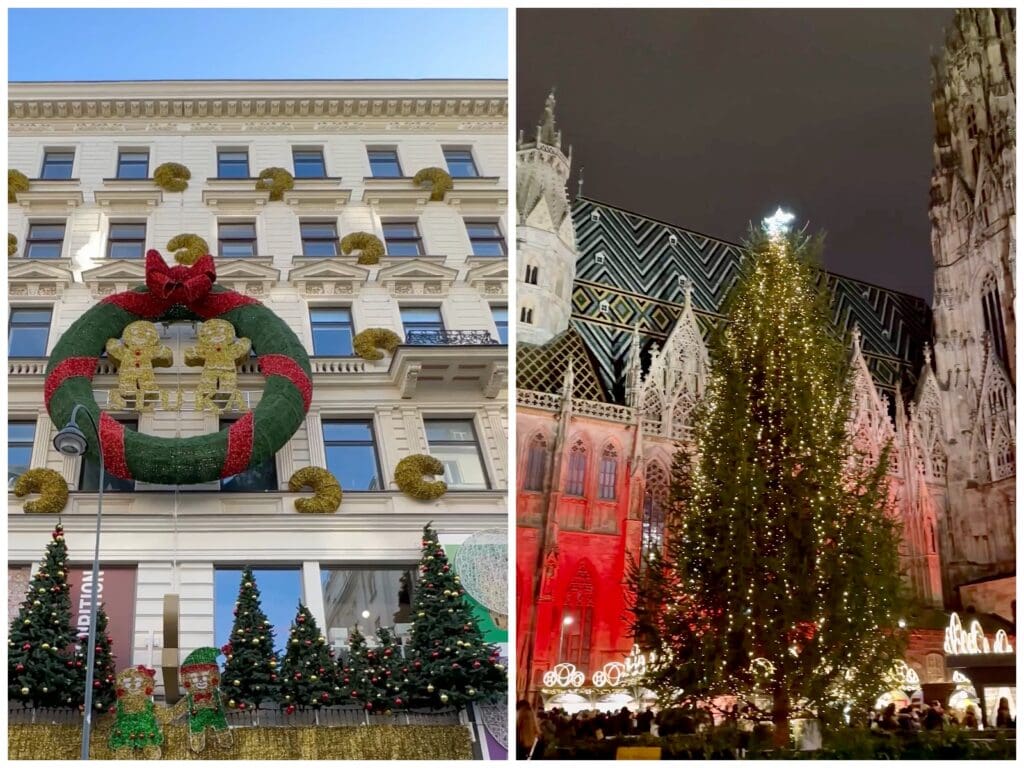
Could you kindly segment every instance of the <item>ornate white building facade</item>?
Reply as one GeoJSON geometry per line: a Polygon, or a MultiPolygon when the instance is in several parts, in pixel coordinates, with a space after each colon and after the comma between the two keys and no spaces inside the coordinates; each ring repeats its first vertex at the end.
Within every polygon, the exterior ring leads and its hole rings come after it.
{"type": "MultiPolygon", "coordinates": [[[[456,543],[482,529],[507,528],[507,87],[505,81],[233,81],[12,84],[9,91],[9,165],[31,179],[9,206],[9,233],[18,239],[9,252],[9,483],[30,466],[59,471],[72,490],[62,518],[74,567],[85,571],[92,557],[99,471],[51,446],[56,430],[44,406],[43,384],[48,354],[73,321],[104,297],[144,283],[144,253],[152,247],[173,263],[166,244],[177,234],[199,234],[215,257],[218,283],[263,302],[298,335],[310,357],[314,393],[304,425],[259,473],[196,486],[167,486],[109,480],[103,503],[101,567],[109,575],[128,572],[121,590],[131,637],[117,652],[119,664],[161,665],[162,649],[215,646],[215,575],[218,569],[283,568],[299,572],[302,598],[326,634],[364,618],[363,629],[405,621],[397,612],[401,578],[417,569],[423,525],[431,521],[442,542],[456,543]],[[341,507],[333,515],[299,514],[287,480],[307,465],[331,469],[345,489],[341,507]],[[402,457],[424,453],[443,459],[450,490],[436,501],[419,502],[398,491],[393,474],[402,457]],[[369,327],[390,329],[402,340],[395,352],[373,362],[354,355],[352,336],[369,327]],[[337,240],[354,231],[377,235],[388,251],[375,265],[341,254],[337,240]],[[256,188],[254,177],[271,166],[294,174],[295,186],[278,201],[256,188]],[[192,176],[184,192],[164,192],[152,179],[154,169],[167,161],[186,165],[192,176]],[[410,178],[426,166],[448,169],[454,185],[440,201],[410,178]],[[327,604],[346,581],[370,584],[351,606],[327,604]],[[180,597],[177,640],[165,637],[166,594],[180,597]],[[395,588],[393,596],[376,595],[375,585],[395,588]]],[[[118,376],[103,358],[92,382],[97,401],[116,419],[146,434],[177,438],[212,433],[237,414],[194,410],[131,412],[106,408],[118,376]]],[[[24,513],[25,499],[8,495],[8,554],[12,588],[24,583],[46,547],[57,516],[24,513]]],[[[159,325],[162,342],[173,351],[173,366],[156,371],[161,386],[194,390],[199,369],[186,366],[184,350],[196,342],[194,323],[159,325]]],[[[239,367],[239,387],[249,408],[259,403],[264,381],[252,361],[239,367]]]]}

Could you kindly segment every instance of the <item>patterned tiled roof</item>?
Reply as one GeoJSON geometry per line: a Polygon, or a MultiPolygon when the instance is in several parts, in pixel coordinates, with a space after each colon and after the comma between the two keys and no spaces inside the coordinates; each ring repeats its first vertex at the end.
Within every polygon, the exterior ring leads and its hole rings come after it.
{"type": "MultiPolygon", "coordinates": [[[[633,328],[639,323],[644,349],[656,342],[662,346],[684,306],[684,277],[692,281],[692,303],[706,338],[710,329],[723,320],[720,310],[730,287],[737,281],[744,252],[741,246],[585,198],[575,200],[572,211],[579,254],[572,300],[572,323],[594,357],[603,386],[616,403],[624,400],[624,374],[633,328]],[[601,301],[608,302],[607,312],[601,312],[601,301]]],[[[843,276],[822,272],[831,294],[832,321],[845,334],[857,323],[862,333],[862,348],[878,388],[891,394],[900,380],[906,393],[913,391],[922,362],[923,343],[931,337],[931,310],[923,299],[843,276]]]]}

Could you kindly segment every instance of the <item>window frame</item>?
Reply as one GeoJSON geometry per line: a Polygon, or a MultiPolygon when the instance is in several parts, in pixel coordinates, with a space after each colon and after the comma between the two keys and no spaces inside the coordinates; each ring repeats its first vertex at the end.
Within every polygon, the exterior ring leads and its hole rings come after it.
{"type": "Polygon", "coordinates": [[[496,304],[490,305],[492,323],[494,323],[496,336],[499,344],[508,345],[509,320],[508,315],[508,305],[496,304]],[[505,312],[504,322],[501,324],[495,316],[495,310],[501,310],[505,312]],[[504,339],[502,339],[502,327],[504,330],[504,339]]]}
{"type": "Polygon", "coordinates": [[[441,304],[429,304],[407,303],[399,305],[399,316],[402,327],[402,334],[406,344],[408,341],[408,331],[413,330],[431,331],[444,333],[447,329],[441,304]],[[437,327],[427,324],[427,321],[411,321],[414,323],[411,327],[406,325],[406,320],[402,313],[406,310],[414,310],[416,309],[428,309],[437,311],[438,319],[438,323],[437,327]]]}
{"type": "Polygon", "coordinates": [[[326,159],[323,146],[316,147],[302,146],[292,146],[292,156],[293,174],[295,179],[326,179],[328,176],[326,165],[326,159]],[[321,173],[318,175],[299,175],[299,164],[297,160],[297,154],[315,154],[319,156],[319,160],[321,173]]]}
{"type": "Polygon", "coordinates": [[[471,254],[476,257],[485,258],[507,258],[508,254],[506,240],[498,219],[463,219],[471,247],[471,254]],[[484,225],[493,226],[496,235],[484,237],[474,237],[470,230],[471,225],[480,226],[484,225]],[[478,253],[476,249],[477,244],[489,244],[498,243],[500,254],[478,253]]]}
{"type": "Polygon", "coordinates": [[[426,255],[425,245],[423,241],[423,236],[419,226],[418,218],[404,219],[382,220],[381,226],[386,256],[397,258],[419,258],[426,255]],[[415,232],[415,236],[388,237],[388,230],[389,226],[411,226],[415,232]],[[391,249],[392,243],[399,244],[406,244],[411,243],[415,244],[417,252],[413,254],[392,253],[391,249]]]}
{"type": "Polygon", "coordinates": [[[397,146],[367,146],[366,150],[369,169],[369,177],[376,179],[396,179],[405,178],[402,163],[397,146]],[[395,166],[397,171],[397,175],[379,175],[375,173],[373,153],[393,153],[395,166]]]}
{"type": "Polygon", "coordinates": [[[447,170],[452,179],[458,179],[479,178],[482,176],[472,148],[467,146],[442,146],[442,155],[445,161],[446,170],[447,170]],[[463,153],[468,155],[468,161],[475,173],[466,175],[461,174],[459,176],[452,172],[451,162],[448,156],[448,152],[455,153],[463,153]]]}
{"type": "Polygon", "coordinates": [[[67,235],[67,218],[59,221],[55,220],[51,221],[44,220],[40,221],[29,220],[27,233],[22,251],[22,257],[49,261],[61,259],[64,255],[64,245],[67,235]],[[31,249],[32,245],[37,243],[46,244],[52,244],[58,241],[51,238],[45,238],[33,239],[33,228],[37,227],[60,226],[63,228],[63,234],[59,240],[60,246],[58,255],[53,257],[43,256],[31,256],[31,249]]]}
{"type": "Polygon", "coordinates": [[[77,153],[76,148],[70,147],[45,147],[43,150],[43,157],[41,162],[39,179],[50,181],[67,181],[75,179],[74,172],[77,159],[77,153]],[[47,176],[47,169],[51,164],[58,167],[62,167],[67,164],[68,172],[68,176],[47,176]],[[64,161],[50,161],[50,155],[66,155],[71,154],[70,164],[64,161]]]}
{"type": "Polygon", "coordinates": [[[108,222],[107,239],[105,255],[107,260],[116,261],[133,261],[137,259],[141,260],[145,258],[149,230],[147,221],[123,221],[117,220],[108,222]],[[128,243],[140,243],[140,252],[138,257],[132,256],[128,257],[112,255],[112,249],[115,244],[126,244],[128,243]],[[144,229],[142,239],[135,237],[115,237],[114,229],[121,226],[140,226],[144,229]]]}
{"type": "Polygon", "coordinates": [[[230,219],[217,220],[217,245],[218,257],[231,259],[240,258],[259,258],[257,223],[255,219],[236,220],[230,219]],[[253,234],[251,239],[252,245],[252,254],[241,256],[224,255],[223,251],[223,246],[224,242],[235,243],[250,242],[250,238],[240,238],[236,237],[224,238],[221,233],[221,228],[225,225],[229,226],[236,225],[251,225],[253,234]]]}
{"type": "Polygon", "coordinates": [[[613,502],[617,500],[618,452],[613,446],[608,445],[603,450],[599,460],[598,470],[598,487],[597,500],[603,502],[613,502]],[[610,491],[610,495],[605,494],[610,491]]]}
{"type": "Polygon", "coordinates": [[[300,243],[303,257],[312,258],[330,258],[341,254],[339,243],[338,224],[335,219],[313,219],[299,218],[300,243]],[[333,230],[333,238],[323,237],[308,237],[304,234],[303,227],[307,225],[316,226],[325,226],[329,225],[333,230]],[[306,248],[307,240],[311,243],[321,243],[330,242],[333,247],[333,254],[327,255],[306,254],[306,248]]]}
{"type": "Polygon", "coordinates": [[[583,441],[576,439],[571,445],[566,463],[566,472],[564,490],[564,495],[576,498],[585,497],[587,489],[589,453],[588,447],[583,441]]]}
{"type": "MultiPolygon", "coordinates": [[[[119,180],[132,180],[139,181],[150,179],[149,169],[151,158],[150,150],[145,148],[118,147],[117,160],[115,171],[115,178],[119,180]],[[122,176],[122,168],[125,163],[122,155],[129,154],[139,155],[145,153],[145,163],[142,165],[144,172],[142,176],[122,176]]],[[[137,166],[141,164],[137,161],[129,161],[128,166],[137,166]]]]}
{"type": "MultiPolygon", "coordinates": [[[[8,313],[8,357],[16,359],[44,359],[48,357],[48,346],[53,324],[54,305],[50,304],[41,305],[10,305],[8,313]],[[44,309],[50,313],[46,326],[47,331],[42,353],[38,355],[11,355],[11,347],[12,331],[16,324],[12,321],[17,311],[39,311],[44,309]]],[[[18,325],[22,327],[37,328],[42,326],[38,323],[23,323],[18,325]]]]}
{"type": "Polygon", "coordinates": [[[473,443],[480,465],[484,488],[461,488],[450,483],[446,480],[449,490],[474,492],[492,490],[493,484],[480,441],[480,432],[473,416],[462,416],[455,414],[434,414],[422,414],[424,433],[430,455],[435,456],[433,450],[435,446],[464,446],[473,443]],[[431,441],[428,426],[430,422],[454,422],[467,422],[472,434],[472,441],[462,440],[439,440],[431,441]]]}
{"type": "Polygon", "coordinates": [[[26,471],[32,468],[32,463],[36,438],[38,431],[38,419],[28,418],[21,418],[8,416],[8,437],[7,441],[8,449],[8,469],[9,473],[8,484],[8,489],[13,488],[13,484],[21,474],[14,476],[10,476],[10,451],[12,447],[17,448],[21,448],[28,447],[28,461],[26,471]],[[32,424],[32,437],[27,441],[19,440],[15,441],[10,438],[10,428],[12,424],[32,424]]]}
{"type": "Polygon", "coordinates": [[[250,152],[248,147],[217,146],[216,149],[216,161],[217,179],[234,180],[248,179],[252,178],[250,169],[251,161],[250,152]],[[222,175],[222,163],[227,163],[226,167],[231,167],[239,165],[239,161],[223,161],[221,156],[225,154],[242,154],[245,153],[245,174],[241,176],[227,175],[222,175]]]}
{"type": "Polygon", "coordinates": [[[308,314],[310,325],[310,338],[314,357],[355,357],[354,346],[354,338],[356,334],[353,307],[349,305],[321,304],[313,304],[308,307],[308,314]],[[330,311],[345,310],[348,314],[347,328],[350,334],[349,345],[351,351],[347,354],[321,353],[316,348],[316,330],[318,326],[336,326],[344,328],[346,324],[340,321],[325,321],[317,322],[314,318],[314,313],[319,310],[330,311]]]}
{"type": "Polygon", "coordinates": [[[548,439],[543,435],[538,433],[531,437],[527,445],[526,461],[523,482],[523,491],[530,492],[542,492],[543,490],[549,454],[548,439]]]}
{"type": "MultiPolygon", "coordinates": [[[[225,482],[237,477],[253,472],[258,467],[248,467],[243,471],[228,477],[221,477],[218,481],[218,491],[226,493],[276,493],[281,491],[281,479],[277,459],[277,452],[265,459],[273,468],[273,476],[274,482],[272,487],[264,489],[238,488],[225,487],[225,482]]],[[[224,416],[222,413],[218,418],[218,429],[222,430],[239,420],[243,415],[224,416]]]]}
{"type": "Polygon", "coordinates": [[[381,456],[378,446],[379,445],[376,420],[373,416],[345,415],[341,416],[321,416],[320,436],[323,442],[325,466],[330,470],[330,463],[328,455],[328,448],[333,445],[342,446],[365,446],[367,441],[360,440],[328,440],[325,429],[327,425],[344,423],[353,424],[364,424],[369,426],[369,446],[372,450],[378,489],[355,489],[342,487],[343,493],[379,493],[388,490],[382,469],[381,456]]]}

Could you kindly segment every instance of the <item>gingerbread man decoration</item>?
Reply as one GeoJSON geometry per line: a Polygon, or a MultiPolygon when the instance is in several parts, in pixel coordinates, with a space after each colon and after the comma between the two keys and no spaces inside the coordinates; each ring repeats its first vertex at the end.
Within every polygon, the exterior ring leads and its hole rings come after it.
{"type": "Polygon", "coordinates": [[[144,759],[160,759],[162,752],[161,746],[164,740],[153,699],[155,670],[140,665],[122,670],[117,676],[117,689],[116,719],[107,744],[118,758],[135,758],[135,750],[141,749],[144,759]]]}
{"type": "Polygon", "coordinates": [[[185,350],[185,363],[189,366],[204,366],[196,390],[195,410],[211,410],[218,413],[233,407],[244,411],[244,404],[237,383],[237,366],[248,359],[252,345],[248,338],[236,338],[235,328],[228,321],[217,319],[204,321],[199,328],[197,344],[185,350]]]}
{"type": "Polygon", "coordinates": [[[220,653],[217,649],[206,647],[195,650],[186,657],[180,668],[186,695],[170,709],[170,717],[175,720],[187,714],[189,747],[195,754],[205,751],[207,733],[211,733],[216,747],[223,749],[233,746],[233,735],[227,722],[223,700],[220,690],[220,670],[216,660],[220,653]]]}
{"type": "Polygon", "coordinates": [[[169,404],[169,395],[157,385],[154,368],[159,367],[170,367],[174,361],[170,348],[162,343],[156,325],[147,321],[135,321],[126,326],[120,339],[107,339],[106,350],[109,358],[118,369],[118,390],[111,393],[110,400],[112,408],[142,411],[152,410],[158,402],[166,409],[169,404]]]}

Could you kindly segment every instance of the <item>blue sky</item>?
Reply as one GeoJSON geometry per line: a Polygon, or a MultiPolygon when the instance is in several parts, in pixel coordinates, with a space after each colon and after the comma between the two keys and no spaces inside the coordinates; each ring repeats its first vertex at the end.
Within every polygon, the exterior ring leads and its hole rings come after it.
{"type": "Polygon", "coordinates": [[[336,78],[507,78],[507,11],[501,9],[13,9],[9,10],[9,81],[84,80],[336,78]]]}
{"type": "MultiPolygon", "coordinates": [[[[274,629],[274,645],[276,650],[283,650],[293,621],[297,613],[299,600],[302,595],[301,574],[297,568],[289,569],[254,569],[255,582],[261,594],[261,607],[274,629]]],[[[234,604],[238,597],[241,581],[241,569],[215,569],[215,642],[218,649],[228,642],[234,618],[233,614],[234,604]]]]}

